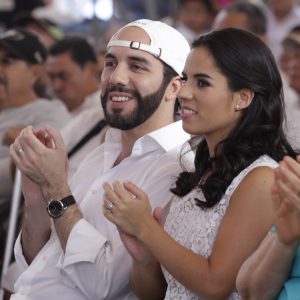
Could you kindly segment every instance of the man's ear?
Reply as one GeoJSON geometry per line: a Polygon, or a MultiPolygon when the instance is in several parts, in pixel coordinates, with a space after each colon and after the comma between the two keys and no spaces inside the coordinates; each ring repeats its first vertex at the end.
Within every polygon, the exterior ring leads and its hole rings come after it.
{"type": "Polygon", "coordinates": [[[33,75],[33,81],[34,83],[45,74],[46,71],[45,66],[46,65],[40,64],[35,64],[37,65],[32,65],[31,67],[31,71],[33,75]]]}
{"type": "Polygon", "coordinates": [[[90,74],[93,76],[95,76],[95,78],[98,78],[98,67],[96,63],[88,62],[84,65],[84,67],[83,68],[90,74]]]}
{"type": "Polygon", "coordinates": [[[237,92],[235,102],[235,110],[237,111],[242,110],[246,108],[251,104],[253,99],[255,95],[254,91],[250,89],[244,88],[237,92]]]}
{"type": "Polygon", "coordinates": [[[168,101],[174,101],[176,98],[182,85],[182,82],[179,76],[176,76],[175,78],[174,76],[168,85],[165,94],[165,100],[168,101]]]}
{"type": "Polygon", "coordinates": [[[45,71],[45,66],[41,64],[35,64],[37,65],[32,65],[32,71],[36,79],[37,79],[43,75],[45,71]]]}

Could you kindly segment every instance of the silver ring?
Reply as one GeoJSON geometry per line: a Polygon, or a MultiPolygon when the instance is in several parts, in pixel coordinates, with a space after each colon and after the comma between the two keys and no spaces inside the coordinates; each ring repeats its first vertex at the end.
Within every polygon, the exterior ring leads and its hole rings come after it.
{"type": "Polygon", "coordinates": [[[113,203],[111,202],[109,202],[106,207],[107,209],[107,210],[111,211],[113,207],[113,203]]]}
{"type": "Polygon", "coordinates": [[[25,151],[21,148],[20,147],[17,151],[17,152],[19,155],[23,152],[25,151]]]}

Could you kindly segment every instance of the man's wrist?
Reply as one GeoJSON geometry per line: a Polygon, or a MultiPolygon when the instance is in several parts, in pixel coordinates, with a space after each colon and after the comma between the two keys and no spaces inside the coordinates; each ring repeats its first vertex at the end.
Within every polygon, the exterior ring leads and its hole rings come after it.
{"type": "Polygon", "coordinates": [[[42,193],[47,204],[50,200],[54,199],[58,200],[66,197],[69,195],[71,195],[71,191],[67,183],[62,185],[56,186],[51,186],[43,187],[42,189],[42,193]]]}

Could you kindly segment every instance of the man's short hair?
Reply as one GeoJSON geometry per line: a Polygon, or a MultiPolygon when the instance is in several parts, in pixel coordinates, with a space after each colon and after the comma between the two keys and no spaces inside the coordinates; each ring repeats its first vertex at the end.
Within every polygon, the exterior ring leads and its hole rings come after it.
{"type": "Polygon", "coordinates": [[[62,54],[69,53],[73,61],[78,64],[81,68],[85,66],[88,62],[96,63],[97,61],[96,55],[92,47],[86,40],[86,39],[79,37],[67,37],[56,42],[49,50],[49,55],[53,56],[57,56],[62,54]]]}
{"type": "Polygon", "coordinates": [[[235,13],[233,12],[241,13],[245,14],[247,18],[247,30],[257,35],[266,34],[267,28],[267,23],[266,16],[262,8],[254,4],[246,2],[237,2],[239,3],[234,3],[225,8],[224,11],[228,13],[235,13]]]}

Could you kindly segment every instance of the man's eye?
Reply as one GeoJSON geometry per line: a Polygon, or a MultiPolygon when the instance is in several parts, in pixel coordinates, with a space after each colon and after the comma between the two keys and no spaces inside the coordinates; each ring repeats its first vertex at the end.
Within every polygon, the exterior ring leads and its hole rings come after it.
{"type": "Polygon", "coordinates": [[[8,66],[14,63],[16,61],[12,58],[8,57],[4,57],[2,60],[0,60],[1,65],[6,66],[8,66]]]}
{"type": "Polygon", "coordinates": [[[136,70],[144,70],[144,67],[140,65],[136,64],[132,65],[132,68],[136,70]]]}
{"type": "Polygon", "coordinates": [[[105,67],[112,67],[116,64],[112,61],[106,61],[105,63],[105,67]]]}

